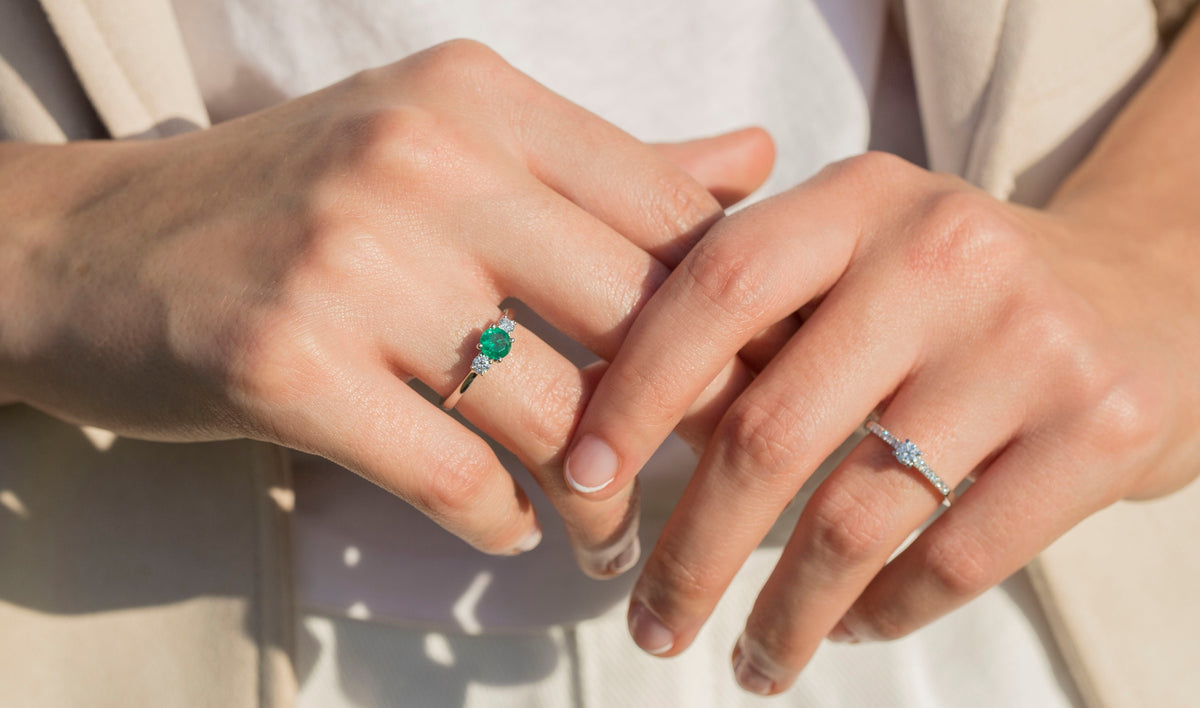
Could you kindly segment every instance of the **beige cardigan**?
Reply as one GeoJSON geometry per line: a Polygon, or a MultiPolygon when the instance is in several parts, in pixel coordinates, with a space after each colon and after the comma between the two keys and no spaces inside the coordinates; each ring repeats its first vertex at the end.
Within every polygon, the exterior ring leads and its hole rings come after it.
{"type": "MultiPolygon", "coordinates": [[[[291,495],[285,454],[269,445],[244,441],[185,445],[140,442],[68,425],[21,406],[0,407],[0,701],[7,705],[290,705],[294,696],[290,559],[287,516],[291,495]]],[[[1160,36],[1194,0],[1161,0],[1159,14],[1148,0],[907,0],[902,10],[913,57],[926,140],[933,169],[958,173],[1000,197],[1036,203],[1075,165],[1157,57],[1160,36]]],[[[1200,484],[1154,503],[1123,503],[1094,516],[1050,548],[1029,567],[1058,642],[1087,705],[1132,708],[1198,705],[1200,698],[1200,561],[1200,484]]],[[[3,0],[0,4],[0,135],[10,139],[49,142],[96,137],[159,136],[209,124],[168,0],[3,0]]]]}

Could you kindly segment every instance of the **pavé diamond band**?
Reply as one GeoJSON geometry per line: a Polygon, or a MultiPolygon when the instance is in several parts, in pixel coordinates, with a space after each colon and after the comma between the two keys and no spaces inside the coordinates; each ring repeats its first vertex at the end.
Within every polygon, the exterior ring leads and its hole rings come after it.
{"type": "Polygon", "coordinates": [[[881,439],[891,447],[896,458],[902,465],[915,469],[943,496],[943,505],[948,507],[954,500],[954,493],[950,486],[935,473],[923,459],[922,453],[916,444],[907,439],[900,440],[876,422],[872,420],[865,424],[866,429],[881,439]]]}
{"type": "Polygon", "coordinates": [[[499,362],[510,352],[514,339],[512,335],[515,328],[515,322],[512,318],[512,309],[507,309],[497,322],[483,331],[476,346],[480,353],[472,360],[471,369],[454,391],[443,401],[442,407],[447,410],[452,410],[477,376],[485,374],[494,364],[499,362]]]}

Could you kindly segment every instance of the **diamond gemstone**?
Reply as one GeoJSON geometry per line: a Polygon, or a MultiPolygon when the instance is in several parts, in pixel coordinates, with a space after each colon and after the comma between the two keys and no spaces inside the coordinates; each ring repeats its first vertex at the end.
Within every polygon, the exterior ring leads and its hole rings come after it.
{"type": "Polygon", "coordinates": [[[489,370],[492,362],[488,357],[482,354],[478,354],[471,363],[471,369],[478,374],[483,374],[489,370]]]}
{"type": "Polygon", "coordinates": [[[504,316],[497,322],[496,327],[511,335],[515,328],[515,322],[506,316],[504,316]]]}
{"type": "Polygon", "coordinates": [[[914,466],[921,457],[921,452],[917,446],[909,440],[906,440],[894,449],[895,456],[900,463],[906,466],[910,467],[914,466]]]}

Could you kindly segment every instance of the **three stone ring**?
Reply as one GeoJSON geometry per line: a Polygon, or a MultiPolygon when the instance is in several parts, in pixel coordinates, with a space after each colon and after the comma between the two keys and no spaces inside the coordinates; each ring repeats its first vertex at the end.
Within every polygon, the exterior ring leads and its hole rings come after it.
{"type": "Polygon", "coordinates": [[[447,410],[452,410],[477,376],[483,375],[495,364],[500,362],[510,351],[514,340],[512,334],[515,328],[515,322],[512,318],[512,309],[507,309],[497,322],[483,331],[476,346],[479,352],[471,364],[471,369],[454,391],[443,401],[442,407],[447,410]]]}

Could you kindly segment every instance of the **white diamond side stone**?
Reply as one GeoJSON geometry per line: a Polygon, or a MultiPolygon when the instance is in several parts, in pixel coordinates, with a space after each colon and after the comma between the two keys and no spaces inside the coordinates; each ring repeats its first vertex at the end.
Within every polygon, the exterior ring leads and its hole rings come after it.
{"type": "Polygon", "coordinates": [[[490,369],[492,362],[488,357],[482,354],[478,354],[471,363],[471,369],[478,374],[482,375],[490,369]]]}
{"type": "Polygon", "coordinates": [[[515,322],[504,315],[497,323],[496,327],[511,335],[515,328],[515,322]]]}

